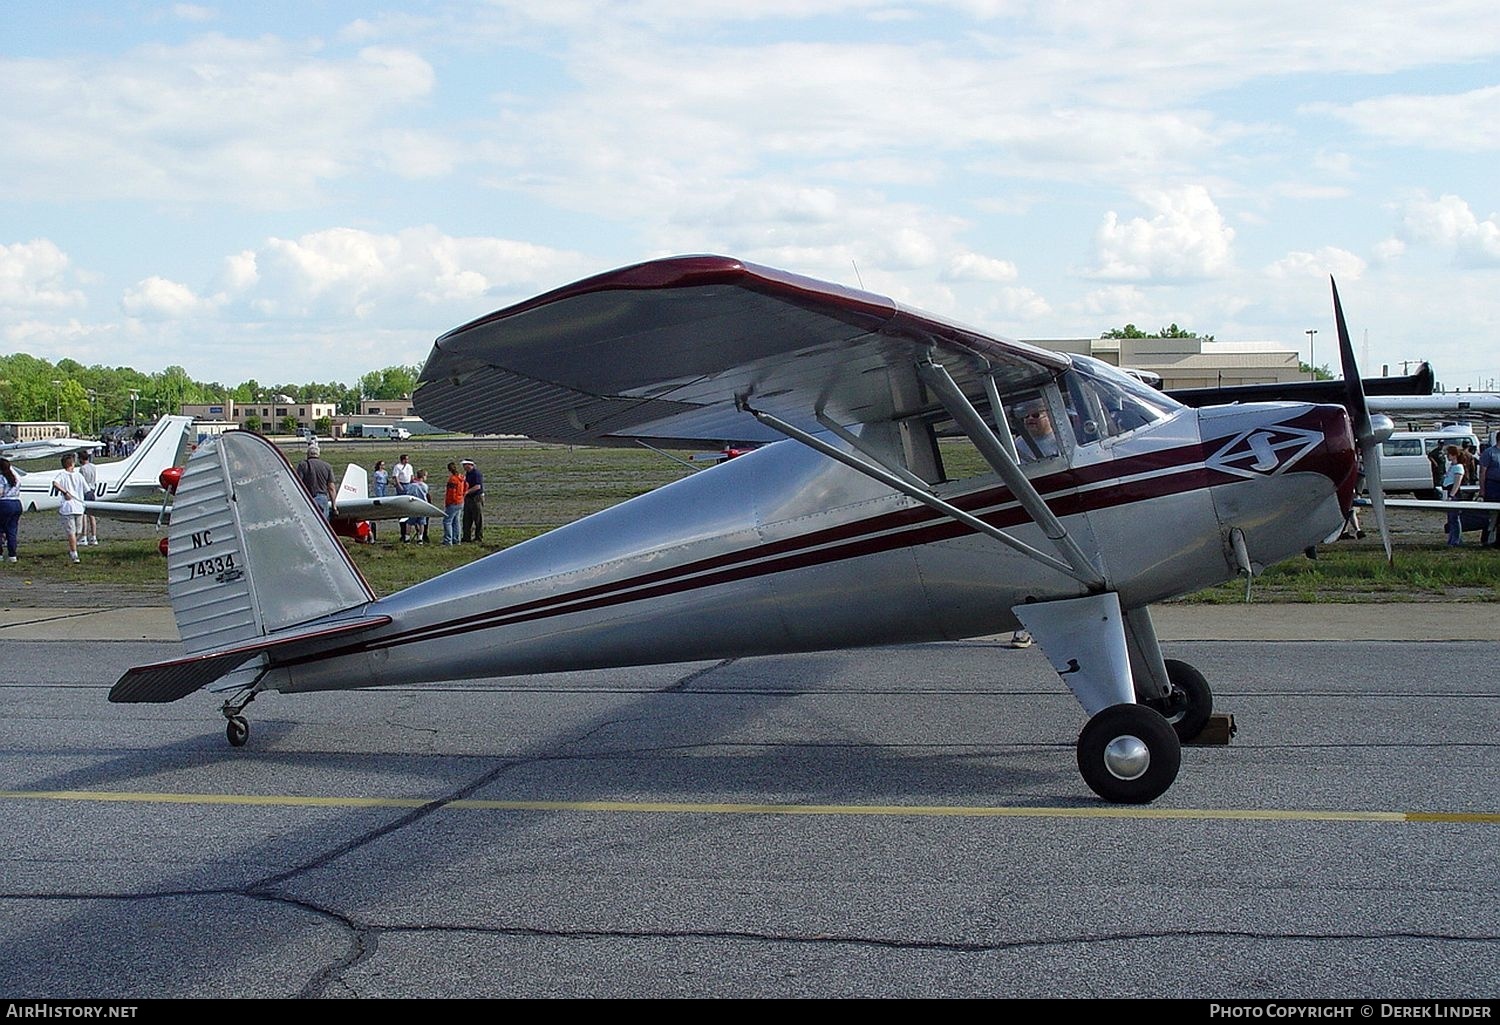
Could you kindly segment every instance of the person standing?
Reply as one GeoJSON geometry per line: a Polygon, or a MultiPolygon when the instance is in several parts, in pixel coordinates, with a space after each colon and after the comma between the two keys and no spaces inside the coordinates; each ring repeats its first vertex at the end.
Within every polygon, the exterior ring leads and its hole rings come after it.
{"type": "MultiPolygon", "coordinates": [[[[1496,432],[1492,439],[1492,443],[1482,452],[1477,461],[1481,500],[1487,502],[1500,502],[1500,432],[1496,432]]],[[[1500,548],[1500,512],[1486,514],[1491,517],[1490,542],[1491,547],[1500,548]]]]}
{"type": "MultiPolygon", "coordinates": [[[[78,472],[85,482],[86,487],[84,496],[85,502],[93,502],[97,497],[97,468],[88,449],[82,449],[79,453],[78,472]]],[[[83,537],[80,542],[93,546],[98,546],[97,531],[97,518],[85,509],[83,537]]]]}
{"type": "Polygon", "coordinates": [[[315,440],[308,444],[306,458],[298,464],[295,470],[297,478],[309,495],[325,520],[330,520],[336,501],[336,488],[333,469],[330,464],[320,458],[320,447],[315,440]]]}
{"type": "Polygon", "coordinates": [[[462,463],[465,477],[465,485],[462,530],[462,541],[479,543],[483,542],[483,511],[484,491],[483,476],[472,459],[463,459],[462,463]]]}
{"type": "Polygon", "coordinates": [[[53,477],[53,489],[63,499],[58,509],[64,533],[68,543],[70,561],[77,564],[80,560],[78,550],[78,538],[82,530],[85,509],[84,498],[87,485],[75,468],[75,455],[70,452],[61,457],[62,470],[53,477]]]}
{"type": "Polygon", "coordinates": [[[0,534],[4,539],[9,562],[17,563],[18,533],[19,521],[22,514],[22,505],[20,499],[20,482],[8,459],[0,458],[0,534]]]}
{"type": "Polygon", "coordinates": [[[394,480],[396,494],[408,494],[412,493],[410,489],[414,479],[414,467],[410,464],[407,453],[401,453],[392,471],[392,476],[394,480]]]}
{"type": "Polygon", "coordinates": [[[373,497],[382,497],[386,495],[390,476],[383,460],[377,460],[374,465],[372,475],[373,497]]]}
{"type": "MultiPolygon", "coordinates": [[[[413,476],[408,492],[424,502],[429,502],[429,489],[426,470],[416,470],[413,476]]],[[[426,545],[428,538],[428,520],[426,516],[412,518],[411,523],[415,531],[415,544],[426,545]]]]}
{"type": "Polygon", "coordinates": [[[448,465],[449,476],[446,483],[444,513],[443,545],[455,545],[459,543],[459,529],[460,517],[465,509],[465,478],[458,465],[451,461],[448,465]]]}
{"type": "MultiPolygon", "coordinates": [[[[1465,480],[1465,470],[1459,448],[1455,445],[1448,445],[1446,449],[1447,463],[1442,483],[1443,501],[1455,503],[1460,501],[1462,484],[1465,480]]],[[[1447,545],[1452,546],[1462,545],[1462,533],[1461,512],[1456,510],[1447,514],[1447,545]]]]}

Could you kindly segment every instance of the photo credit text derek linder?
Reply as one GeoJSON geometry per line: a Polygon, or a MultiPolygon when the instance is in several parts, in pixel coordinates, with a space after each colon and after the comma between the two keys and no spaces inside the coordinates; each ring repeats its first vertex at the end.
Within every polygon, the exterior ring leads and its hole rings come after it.
{"type": "Polygon", "coordinates": [[[1253,1002],[1210,1002],[1209,1017],[1228,1019],[1434,1019],[1438,1018],[1494,1020],[1494,1001],[1420,1001],[1290,1002],[1257,1001],[1253,1002]]]}

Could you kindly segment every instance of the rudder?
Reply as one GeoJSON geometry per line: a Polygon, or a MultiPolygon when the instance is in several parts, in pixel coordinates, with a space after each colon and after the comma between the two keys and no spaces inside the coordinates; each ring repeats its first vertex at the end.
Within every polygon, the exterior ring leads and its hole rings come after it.
{"type": "Polygon", "coordinates": [[[168,545],[168,591],[184,646],[189,656],[236,648],[302,624],[373,601],[374,595],[294,475],[290,464],[274,445],[252,432],[231,431],[205,442],[187,462],[173,505],[168,545]]]}

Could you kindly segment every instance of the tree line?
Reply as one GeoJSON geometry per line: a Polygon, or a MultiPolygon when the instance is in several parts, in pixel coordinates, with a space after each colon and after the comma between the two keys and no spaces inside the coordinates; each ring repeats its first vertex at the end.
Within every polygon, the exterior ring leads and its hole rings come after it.
{"type": "Polygon", "coordinates": [[[235,402],[240,403],[273,402],[280,395],[299,403],[334,403],[340,414],[355,414],[362,399],[396,399],[411,395],[420,372],[420,366],[393,366],[363,374],[353,386],[338,382],[263,384],[251,379],[232,386],[192,380],[182,366],[172,366],[151,375],[126,367],[85,366],[67,357],[55,363],[25,354],[0,355],[0,422],[61,421],[69,424],[73,434],[94,435],[108,427],[153,420],[160,415],[175,412],[184,404],[235,402]]]}

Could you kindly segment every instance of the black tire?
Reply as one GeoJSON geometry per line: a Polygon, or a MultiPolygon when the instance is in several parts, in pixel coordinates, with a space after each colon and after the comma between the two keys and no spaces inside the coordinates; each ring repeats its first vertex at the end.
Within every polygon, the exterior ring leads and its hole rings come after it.
{"type": "Polygon", "coordinates": [[[241,747],[245,745],[248,739],[249,728],[247,720],[241,716],[233,716],[228,719],[226,730],[226,735],[230,746],[241,747]]]}
{"type": "Polygon", "coordinates": [[[1203,731],[1213,713],[1213,696],[1205,677],[1191,665],[1180,660],[1166,659],[1165,664],[1172,690],[1165,698],[1144,700],[1140,703],[1158,712],[1172,724],[1181,742],[1190,743],[1203,731]]]}
{"type": "Polygon", "coordinates": [[[1121,704],[1106,708],[1091,718],[1080,735],[1077,748],[1079,770],[1088,786],[1103,799],[1118,803],[1141,804],[1152,801],[1168,790],[1176,778],[1180,765],[1180,742],[1174,728],[1158,712],[1139,704],[1121,704]],[[1129,778],[1113,768],[1106,756],[1112,742],[1124,738],[1132,738],[1144,745],[1146,757],[1139,773],[1128,773],[1129,778]]]}

